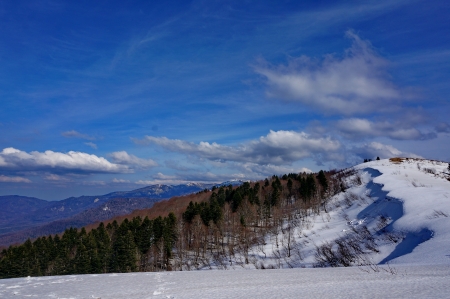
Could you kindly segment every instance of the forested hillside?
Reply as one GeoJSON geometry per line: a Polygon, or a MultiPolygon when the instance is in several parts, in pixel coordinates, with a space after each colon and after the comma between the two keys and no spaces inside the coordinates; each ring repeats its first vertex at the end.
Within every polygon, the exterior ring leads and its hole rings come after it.
{"type": "Polygon", "coordinates": [[[194,193],[212,187],[212,184],[198,184],[191,183],[179,185],[166,185],[156,184],[129,191],[121,191],[109,193],[104,195],[72,197],[58,201],[47,201],[39,199],[20,196],[0,196],[0,203],[3,208],[0,212],[0,248],[11,244],[24,243],[28,238],[33,239],[39,237],[64,232],[65,228],[75,227],[80,228],[95,223],[108,220],[115,217],[130,214],[132,211],[151,208],[157,202],[177,196],[194,193]]]}
{"type": "Polygon", "coordinates": [[[450,189],[448,163],[418,159],[392,159],[364,163],[345,170],[309,174],[305,173],[274,176],[258,182],[247,182],[238,187],[224,186],[158,203],[150,210],[136,211],[126,218],[122,217],[80,230],[70,228],[61,236],[48,236],[3,250],[0,256],[0,278],[28,276],[95,273],[239,268],[262,269],[275,268],[360,266],[369,271],[379,271],[378,265],[398,261],[435,264],[448,257],[450,214],[450,189]]]}
{"type": "Polygon", "coordinates": [[[57,235],[39,238],[33,242],[29,240],[21,246],[14,246],[2,251],[0,263],[0,278],[26,276],[143,271],[195,269],[213,264],[220,268],[226,268],[230,260],[243,257],[243,263],[249,263],[248,252],[250,247],[263,241],[266,234],[280,226],[295,215],[306,215],[319,212],[324,206],[328,197],[344,188],[338,173],[321,171],[317,174],[288,174],[280,177],[274,176],[263,181],[251,183],[247,182],[238,187],[224,186],[213,188],[212,192],[203,191],[198,193],[179,217],[172,213],[167,216],[151,219],[138,216],[131,219],[125,219],[119,224],[116,220],[105,225],[102,223],[96,228],[89,231],[70,228],[61,237],[57,235]]]}

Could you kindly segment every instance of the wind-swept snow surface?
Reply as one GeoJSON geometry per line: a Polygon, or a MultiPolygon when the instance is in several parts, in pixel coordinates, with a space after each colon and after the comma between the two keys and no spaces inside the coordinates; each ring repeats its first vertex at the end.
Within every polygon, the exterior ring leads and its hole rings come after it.
{"type": "Polygon", "coordinates": [[[448,297],[448,284],[450,276],[450,267],[444,266],[398,266],[396,276],[384,271],[373,273],[367,273],[355,267],[350,268],[284,269],[257,271],[205,271],[142,273],[92,275],[67,276],[9,279],[0,281],[0,298],[97,298],[106,299],[131,298],[135,299],[164,298],[444,298],[448,297]]]}

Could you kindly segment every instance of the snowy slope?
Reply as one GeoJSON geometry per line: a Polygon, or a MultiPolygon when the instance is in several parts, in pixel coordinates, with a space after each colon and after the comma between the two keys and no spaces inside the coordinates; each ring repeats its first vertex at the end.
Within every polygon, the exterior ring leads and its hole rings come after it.
{"type": "Polygon", "coordinates": [[[285,268],[260,271],[203,271],[115,274],[27,278],[0,280],[0,298],[205,298],[383,298],[449,298],[448,289],[450,278],[450,183],[447,179],[447,163],[414,159],[407,159],[394,163],[388,160],[374,161],[354,167],[355,172],[346,178],[347,190],[330,198],[326,205],[326,212],[314,213],[295,222],[291,231],[287,229],[290,224],[286,222],[282,231],[275,231],[266,237],[265,244],[250,249],[250,264],[244,264],[242,257],[238,254],[231,260],[228,269],[239,270],[261,268],[285,268]],[[373,247],[362,247],[363,253],[354,260],[355,267],[341,268],[311,268],[318,265],[317,249],[327,244],[336,244],[335,240],[358,240],[373,247]],[[288,245],[291,251],[287,255],[288,245]]]}
{"type": "Polygon", "coordinates": [[[405,242],[414,245],[414,239],[426,238],[427,231],[431,232],[430,239],[419,244],[409,253],[395,259],[395,263],[399,263],[450,264],[450,182],[446,179],[450,176],[446,175],[448,163],[417,159],[405,159],[400,163],[393,163],[386,160],[368,163],[357,166],[360,170],[369,167],[379,171],[383,174],[373,179],[374,183],[383,184],[383,190],[388,192],[387,196],[401,201],[403,205],[403,214],[393,225],[393,229],[407,234],[405,242]]]}
{"type": "Polygon", "coordinates": [[[447,179],[447,163],[416,159],[405,159],[400,163],[383,160],[361,164],[355,167],[356,173],[347,179],[347,190],[332,197],[327,204],[327,212],[312,215],[293,224],[288,237],[287,222],[284,229],[268,236],[264,246],[257,246],[251,249],[252,265],[242,265],[237,257],[237,264],[247,268],[281,268],[317,266],[316,249],[325,244],[333,244],[332,249],[336,248],[335,240],[356,239],[365,239],[353,231],[363,232],[366,227],[372,239],[373,251],[362,248],[364,252],[352,265],[371,264],[450,264],[450,183],[447,179]],[[290,255],[286,253],[289,245],[290,255]]]}

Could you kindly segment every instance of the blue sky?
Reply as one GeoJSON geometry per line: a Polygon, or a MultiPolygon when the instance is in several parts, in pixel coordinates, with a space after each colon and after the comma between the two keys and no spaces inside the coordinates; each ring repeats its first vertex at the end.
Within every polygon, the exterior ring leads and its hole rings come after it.
{"type": "Polygon", "coordinates": [[[113,191],[134,189],[155,183],[175,184],[187,182],[219,182],[231,179],[255,180],[274,174],[345,167],[361,162],[364,158],[410,156],[449,161],[450,63],[450,3],[443,1],[169,1],[157,4],[147,1],[43,1],[2,1],[0,8],[0,195],[17,194],[52,200],[73,196],[102,194],[113,191]]]}

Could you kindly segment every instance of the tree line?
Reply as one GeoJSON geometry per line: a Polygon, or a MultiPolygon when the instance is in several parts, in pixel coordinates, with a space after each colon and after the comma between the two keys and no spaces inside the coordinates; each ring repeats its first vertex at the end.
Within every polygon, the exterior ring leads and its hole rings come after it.
{"type": "Polygon", "coordinates": [[[115,221],[106,225],[102,224],[88,232],[84,229],[69,228],[61,235],[41,237],[33,241],[27,240],[23,245],[11,246],[0,253],[0,278],[31,276],[146,271],[177,270],[188,270],[213,267],[224,269],[237,264],[241,265],[253,263],[257,268],[263,268],[249,253],[251,248],[260,247],[264,253],[264,246],[268,236],[276,245],[280,259],[287,258],[294,254],[300,254],[293,233],[294,227],[299,225],[308,215],[326,210],[327,198],[345,189],[342,178],[335,171],[329,172],[321,171],[315,174],[295,173],[286,174],[280,177],[275,175],[260,182],[246,182],[239,187],[225,186],[212,188],[209,200],[202,202],[190,202],[184,212],[177,218],[172,212],[168,216],[153,219],[136,217],[130,220],[126,219],[119,224],[115,221]]]}
{"type": "Polygon", "coordinates": [[[176,216],[172,213],[165,217],[159,217],[152,220],[147,218],[136,217],[131,220],[125,219],[120,225],[115,221],[107,225],[100,223],[98,227],[87,233],[84,227],[79,230],[75,228],[67,229],[60,238],[59,235],[37,238],[33,243],[29,240],[19,246],[11,246],[1,252],[0,269],[0,278],[6,278],[30,276],[38,276],[118,272],[152,271],[156,269],[167,268],[168,262],[172,255],[172,251],[176,238],[176,216]]]}

